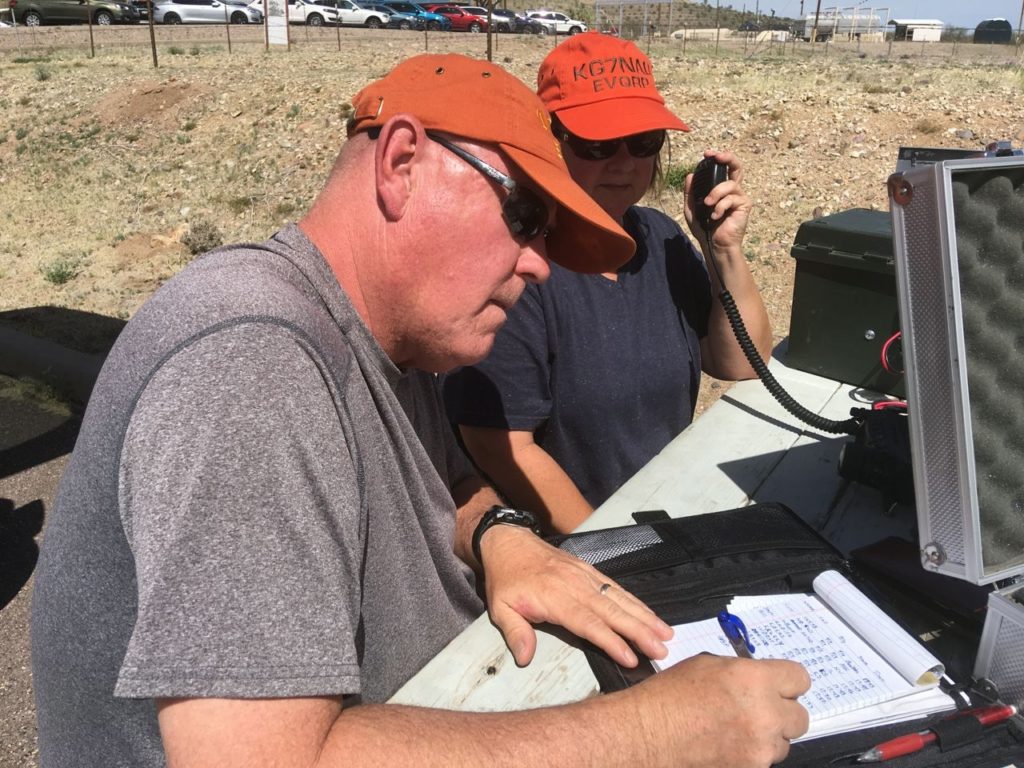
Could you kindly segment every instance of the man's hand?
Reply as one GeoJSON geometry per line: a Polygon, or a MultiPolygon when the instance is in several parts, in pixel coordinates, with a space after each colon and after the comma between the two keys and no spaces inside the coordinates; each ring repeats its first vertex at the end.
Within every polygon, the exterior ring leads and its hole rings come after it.
{"type": "Polygon", "coordinates": [[[561,626],[598,647],[623,666],[632,667],[639,663],[631,644],[651,658],[662,658],[668,653],[663,642],[671,637],[673,631],[639,600],[586,563],[550,545],[526,529],[505,525],[495,525],[480,539],[489,617],[501,632],[518,665],[524,666],[532,660],[537,645],[533,624],[547,622],[561,626]]]}
{"type": "MultiPolygon", "coordinates": [[[[809,720],[807,710],[795,699],[810,688],[810,677],[801,665],[790,661],[740,659],[701,654],[659,673],[616,696],[632,697],[652,744],[664,755],[673,756],[671,763],[679,768],[726,766],[733,768],[764,768],[782,761],[789,752],[789,741],[806,733],[809,720]]],[[[653,759],[640,764],[653,765],[661,763],[653,759]]]]}

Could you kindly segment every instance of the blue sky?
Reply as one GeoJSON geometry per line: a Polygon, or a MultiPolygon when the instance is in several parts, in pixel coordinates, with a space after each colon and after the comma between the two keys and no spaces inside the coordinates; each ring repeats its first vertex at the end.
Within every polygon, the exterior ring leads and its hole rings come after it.
{"type": "MultiPolygon", "coordinates": [[[[939,19],[954,27],[965,27],[973,30],[982,19],[999,17],[1008,19],[1015,31],[1018,25],[1023,0],[983,0],[979,2],[967,2],[959,0],[880,0],[859,3],[855,0],[821,0],[821,8],[851,8],[855,6],[865,11],[873,7],[879,16],[885,17],[886,7],[890,18],[939,19]]],[[[769,14],[773,8],[777,15],[795,18],[800,16],[801,4],[805,13],[814,13],[818,0],[762,0],[732,0],[729,4],[736,9],[745,8],[749,11],[756,7],[761,13],[769,14]]]]}

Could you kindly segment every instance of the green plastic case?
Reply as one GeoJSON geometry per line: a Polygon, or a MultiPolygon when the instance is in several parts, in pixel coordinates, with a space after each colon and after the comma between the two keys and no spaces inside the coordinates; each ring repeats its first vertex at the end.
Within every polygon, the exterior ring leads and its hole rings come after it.
{"type": "MultiPolygon", "coordinates": [[[[888,212],[865,209],[852,209],[804,222],[798,229],[790,254],[797,260],[786,363],[791,367],[875,391],[904,397],[903,375],[885,372],[881,360],[882,346],[899,328],[896,280],[894,269],[891,220],[888,212]]],[[[898,344],[892,346],[889,362],[898,370],[903,366],[898,344]]]]}

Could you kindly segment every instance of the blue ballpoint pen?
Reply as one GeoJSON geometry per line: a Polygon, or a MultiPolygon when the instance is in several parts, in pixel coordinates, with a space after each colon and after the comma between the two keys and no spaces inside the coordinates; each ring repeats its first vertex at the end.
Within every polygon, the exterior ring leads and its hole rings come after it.
{"type": "Polygon", "coordinates": [[[747,629],[740,618],[724,610],[718,614],[718,620],[724,634],[737,655],[742,658],[753,658],[754,646],[750,643],[747,629]]]}

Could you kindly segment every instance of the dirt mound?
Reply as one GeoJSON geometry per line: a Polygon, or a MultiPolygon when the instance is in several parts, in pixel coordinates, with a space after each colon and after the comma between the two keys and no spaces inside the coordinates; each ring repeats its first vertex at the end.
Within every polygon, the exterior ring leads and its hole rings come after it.
{"type": "Polygon", "coordinates": [[[180,104],[196,100],[206,95],[210,90],[187,81],[179,81],[172,78],[161,82],[143,82],[128,87],[118,88],[108,93],[96,103],[96,111],[103,123],[109,126],[123,126],[127,123],[148,122],[156,122],[177,119],[180,104]]]}

